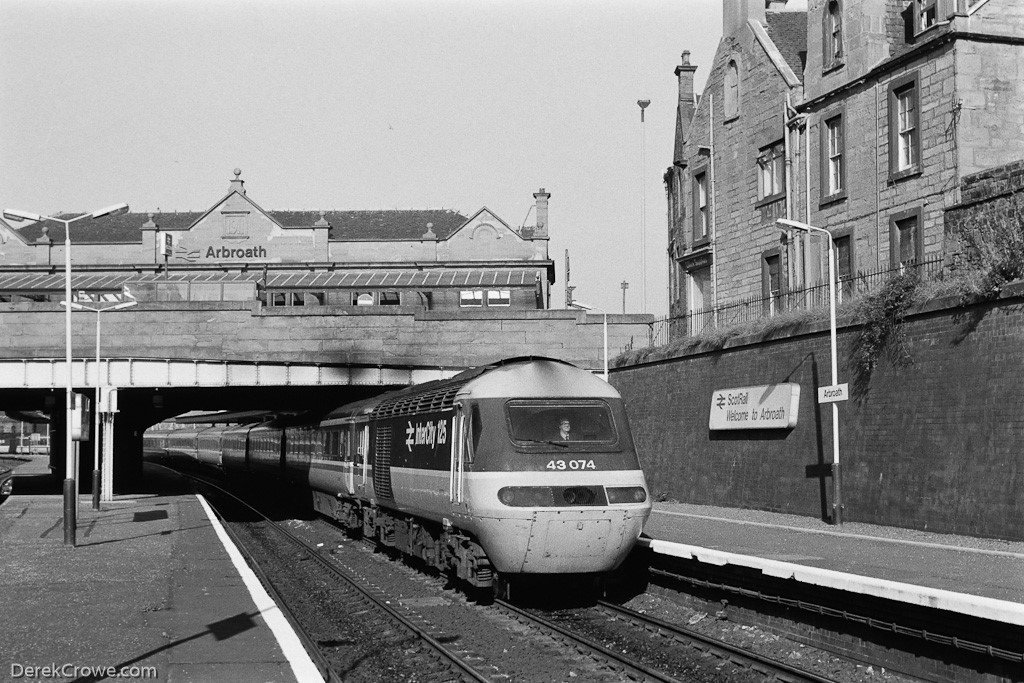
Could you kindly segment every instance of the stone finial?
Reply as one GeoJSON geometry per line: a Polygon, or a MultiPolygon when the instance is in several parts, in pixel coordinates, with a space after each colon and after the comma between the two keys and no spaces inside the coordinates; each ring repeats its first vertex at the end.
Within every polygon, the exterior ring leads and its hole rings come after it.
{"type": "Polygon", "coordinates": [[[142,230],[157,230],[158,226],[154,220],[154,213],[147,213],[148,219],[142,226],[142,230]]]}
{"type": "Polygon", "coordinates": [[[426,226],[428,230],[422,235],[422,239],[427,240],[437,240],[437,235],[433,231],[433,222],[428,222],[426,226]]]}
{"type": "Polygon", "coordinates": [[[331,228],[330,224],[325,217],[326,211],[319,211],[319,218],[313,225],[314,228],[331,228]]]}
{"type": "Polygon", "coordinates": [[[230,183],[229,191],[236,191],[245,196],[244,181],[240,177],[242,171],[238,168],[234,168],[234,174],[235,178],[230,183]]]}
{"type": "Polygon", "coordinates": [[[49,227],[44,225],[42,228],[42,235],[37,239],[37,243],[48,244],[52,244],[53,242],[52,238],[49,235],[49,227]]]}

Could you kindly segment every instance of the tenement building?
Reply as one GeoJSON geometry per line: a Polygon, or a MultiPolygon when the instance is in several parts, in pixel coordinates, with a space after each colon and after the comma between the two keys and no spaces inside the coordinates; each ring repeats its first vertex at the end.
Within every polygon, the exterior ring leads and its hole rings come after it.
{"type": "MultiPolygon", "coordinates": [[[[71,225],[74,298],[81,300],[99,300],[129,293],[140,301],[250,301],[264,306],[412,307],[431,310],[474,309],[547,309],[555,266],[548,256],[548,191],[534,192],[536,225],[513,227],[485,207],[468,216],[453,210],[265,211],[248,194],[237,168],[226,195],[207,209],[193,212],[136,212],[78,221],[71,225]]],[[[64,299],[65,224],[50,220],[16,222],[10,213],[0,224],[0,303],[56,302],[64,299]]],[[[70,220],[77,213],[54,217],[70,220]]]]}
{"type": "Polygon", "coordinates": [[[669,208],[670,310],[673,337],[695,334],[709,324],[726,324],[822,302],[827,294],[828,248],[823,235],[776,223],[780,217],[826,229],[832,236],[840,298],[869,289],[888,272],[913,268],[928,278],[947,267],[957,247],[956,235],[946,230],[945,212],[960,204],[963,177],[1024,158],[1024,4],[1014,0],[808,0],[805,9],[791,9],[785,0],[724,0],[723,34],[702,95],[694,97],[694,66],[685,51],[676,72],[680,87],[673,164],[664,174],[669,208]]]}

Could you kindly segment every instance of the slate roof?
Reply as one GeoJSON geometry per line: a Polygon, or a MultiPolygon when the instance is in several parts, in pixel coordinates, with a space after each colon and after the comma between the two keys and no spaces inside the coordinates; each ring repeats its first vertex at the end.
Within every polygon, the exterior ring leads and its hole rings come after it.
{"type": "MultiPolygon", "coordinates": [[[[328,211],[267,211],[268,215],[286,228],[311,228],[322,218],[330,224],[329,239],[333,241],[381,241],[420,240],[431,223],[431,229],[438,239],[446,239],[470,219],[456,211],[441,209],[422,210],[328,211]]],[[[71,243],[142,243],[142,226],[152,219],[161,231],[186,230],[207,212],[141,213],[137,212],[97,219],[83,219],[71,225],[71,243]]],[[[8,225],[19,232],[30,243],[43,236],[43,227],[47,228],[49,238],[62,245],[65,237],[63,223],[44,221],[19,229],[20,223],[7,221],[8,225]]],[[[59,213],[56,218],[69,219],[81,213],[59,213]]]]}
{"type": "Polygon", "coordinates": [[[807,42],[807,23],[808,13],[804,11],[788,11],[784,12],[767,12],[765,16],[766,20],[766,31],[795,75],[803,82],[804,78],[804,63],[806,58],[807,42]]]}

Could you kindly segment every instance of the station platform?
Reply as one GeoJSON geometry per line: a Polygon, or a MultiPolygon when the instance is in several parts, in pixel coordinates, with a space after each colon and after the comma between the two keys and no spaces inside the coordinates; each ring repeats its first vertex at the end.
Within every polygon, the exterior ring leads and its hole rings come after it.
{"type": "Polygon", "coordinates": [[[813,518],[749,510],[656,502],[641,542],[655,552],[721,566],[728,564],[759,570],[766,575],[927,607],[931,607],[1017,626],[1024,626],[1024,543],[939,534],[850,522],[837,527],[813,518]]]}
{"type": "Polygon", "coordinates": [[[288,683],[323,680],[288,623],[242,559],[203,500],[186,490],[120,495],[93,511],[89,494],[79,497],[76,547],[64,545],[62,495],[19,492],[19,485],[46,477],[37,457],[15,468],[14,494],[0,505],[0,641],[4,655],[0,665],[0,680],[63,680],[92,681],[119,678],[165,682],[258,681],[288,683]]]}

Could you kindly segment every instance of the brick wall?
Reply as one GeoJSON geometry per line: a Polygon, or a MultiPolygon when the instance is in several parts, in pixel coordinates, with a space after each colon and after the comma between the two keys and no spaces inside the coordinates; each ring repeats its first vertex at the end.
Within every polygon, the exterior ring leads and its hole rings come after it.
{"type": "MultiPolygon", "coordinates": [[[[874,371],[866,398],[839,404],[845,519],[933,531],[1022,540],[1024,534],[1024,393],[1024,282],[1009,286],[999,301],[963,309],[952,299],[933,301],[906,319],[906,348],[914,362],[901,368],[883,360],[874,371]]],[[[827,472],[832,459],[831,406],[816,404],[817,387],[831,383],[828,327],[820,325],[784,340],[742,340],[714,353],[698,353],[614,369],[610,381],[623,394],[652,493],[685,502],[769,510],[823,518],[831,509],[832,482],[827,472]],[[770,383],[797,382],[801,389],[798,425],[791,430],[755,432],[709,432],[708,421],[713,390],[770,383]]],[[[846,326],[839,333],[840,382],[851,378],[846,361],[859,329],[846,326]]]]}

